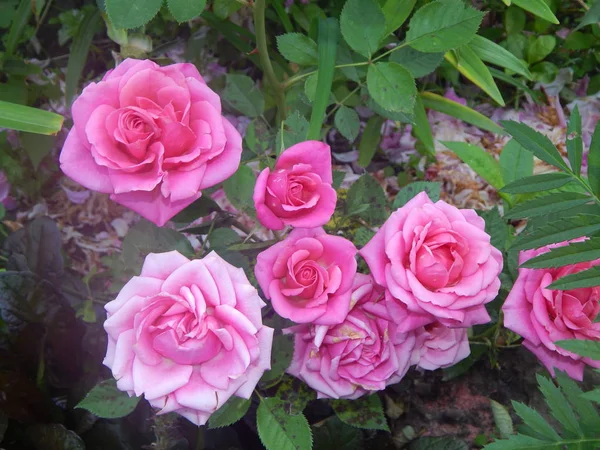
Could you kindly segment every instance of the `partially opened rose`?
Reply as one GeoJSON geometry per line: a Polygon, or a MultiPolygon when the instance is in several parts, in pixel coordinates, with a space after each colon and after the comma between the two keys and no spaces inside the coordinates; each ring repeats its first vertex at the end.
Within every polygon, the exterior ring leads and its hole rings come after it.
{"type": "Polygon", "coordinates": [[[209,88],[193,64],[177,64],[161,67],[151,61],[127,59],[113,70],[108,72],[100,82],[88,85],[72,106],[74,125],[69,134],[60,156],[61,169],[71,178],[89,189],[111,194],[111,199],[132,209],[160,227],[177,213],[200,197],[200,190],[222,182],[236,171],[240,162],[242,147],[240,134],[221,114],[221,104],[219,96],[209,88]]]}
{"type": "Polygon", "coordinates": [[[279,157],[273,170],[266,168],[261,172],[257,180],[253,196],[258,220],[268,229],[279,230],[288,225],[305,228],[319,227],[327,223],[335,210],[337,195],[332,186],[332,177],[331,154],[329,146],[321,142],[315,141],[306,141],[295,145],[284,151],[279,157]]]}
{"type": "MultiPolygon", "coordinates": [[[[585,364],[600,368],[600,362],[571,353],[555,345],[558,340],[580,339],[600,341],[600,322],[595,322],[600,310],[600,287],[586,288],[562,291],[547,289],[547,286],[564,276],[582,271],[600,265],[600,259],[559,268],[541,269],[520,268],[518,277],[502,308],[504,315],[504,326],[524,337],[523,345],[538,357],[552,375],[556,369],[565,371],[574,379],[582,380],[585,364]]],[[[521,252],[519,258],[520,264],[555,247],[567,245],[567,242],[521,252]]]]}
{"type": "Polygon", "coordinates": [[[425,370],[434,370],[440,368],[446,368],[454,365],[467,357],[470,353],[470,349],[467,332],[467,328],[449,328],[438,322],[434,322],[416,331],[416,341],[412,359],[412,363],[425,370]]]}
{"type": "Polygon", "coordinates": [[[271,300],[273,307],[278,314],[297,323],[310,323],[329,325],[341,323],[349,312],[352,282],[356,273],[357,263],[355,257],[357,250],[351,242],[341,237],[329,235],[321,228],[312,229],[295,229],[283,241],[279,242],[258,255],[255,270],[256,278],[266,297],[271,300]]]}
{"type": "Polygon", "coordinates": [[[408,331],[438,320],[444,325],[452,327],[467,327],[488,322],[490,318],[484,305],[495,298],[500,288],[499,274],[502,268],[502,253],[491,245],[489,235],[484,231],[485,223],[473,210],[460,210],[442,201],[433,203],[423,191],[391,215],[374,237],[360,252],[367,262],[375,280],[389,291],[387,304],[392,318],[398,322],[401,331],[408,331]]]}
{"type": "Polygon", "coordinates": [[[213,252],[200,260],[189,260],[176,251],[147,255],[140,276],[132,278],[122,289],[115,300],[106,305],[108,317],[103,326],[108,334],[108,348],[104,363],[111,369],[120,390],[127,391],[130,395],[143,396],[152,406],[160,409],[159,414],[177,412],[200,426],[233,395],[248,399],[265,370],[269,370],[273,329],[262,325],[261,310],[264,304],[242,270],[231,265],[213,252]]]}
{"type": "Polygon", "coordinates": [[[411,352],[415,343],[414,333],[397,333],[395,324],[384,317],[386,309],[382,302],[382,290],[376,286],[371,277],[357,274],[353,287],[352,300],[353,307],[342,324],[330,326],[324,325],[301,325],[290,328],[286,332],[295,333],[295,347],[292,362],[286,372],[299,378],[318,392],[318,398],[337,398],[352,399],[384,389],[388,385],[399,382],[408,370],[411,359],[411,352]],[[373,313],[383,311],[384,315],[373,313]]]}

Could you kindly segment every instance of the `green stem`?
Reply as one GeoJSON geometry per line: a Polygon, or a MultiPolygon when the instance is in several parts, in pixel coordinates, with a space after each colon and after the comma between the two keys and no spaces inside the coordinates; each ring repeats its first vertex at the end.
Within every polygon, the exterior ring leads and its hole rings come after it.
{"type": "Polygon", "coordinates": [[[335,107],[327,114],[325,119],[324,122],[327,122],[330,117],[342,106],[343,106],[345,102],[363,86],[362,84],[359,84],[356,88],[351,91],[348,95],[338,102],[337,102],[335,107]]]}
{"type": "Polygon", "coordinates": [[[278,120],[281,121],[285,120],[285,101],[284,90],[275,73],[268,53],[267,37],[266,33],[265,18],[266,0],[256,0],[254,7],[254,21],[259,58],[266,78],[273,88],[278,112],[278,120]]]}

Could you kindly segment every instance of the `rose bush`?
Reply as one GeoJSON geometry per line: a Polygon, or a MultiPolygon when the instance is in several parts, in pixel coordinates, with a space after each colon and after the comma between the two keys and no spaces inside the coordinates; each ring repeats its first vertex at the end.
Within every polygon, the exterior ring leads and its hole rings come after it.
{"type": "Polygon", "coordinates": [[[202,424],[233,395],[248,399],[265,370],[269,370],[273,329],[262,325],[261,310],[264,304],[242,270],[231,265],[213,252],[200,260],[189,260],[176,251],[150,255],[146,257],[140,276],[132,279],[126,284],[115,299],[106,305],[108,316],[104,326],[108,336],[108,348],[104,363],[111,369],[119,388],[130,395],[143,396],[153,406],[160,409],[159,414],[176,411],[198,425],[202,424]]]}
{"type": "Polygon", "coordinates": [[[393,213],[371,240],[359,253],[366,260],[376,282],[388,289],[387,304],[392,318],[397,321],[402,332],[409,331],[437,320],[449,327],[467,327],[488,322],[490,318],[484,305],[495,298],[500,288],[499,274],[502,269],[502,253],[490,244],[490,236],[486,233],[484,220],[472,210],[460,210],[442,201],[433,203],[425,192],[421,192],[405,205],[393,213]]]}
{"type": "Polygon", "coordinates": [[[399,382],[408,370],[415,339],[414,333],[396,333],[396,325],[388,319],[383,301],[382,290],[375,284],[370,276],[357,274],[352,289],[352,308],[343,323],[331,326],[323,325],[299,325],[285,330],[295,334],[295,347],[292,362],[286,372],[299,378],[317,391],[319,398],[336,398],[353,399],[383,389],[388,385],[399,382]]]}
{"type": "MultiPolygon", "coordinates": [[[[503,306],[504,318],[504,326],[518,334],[524,338],[523,345],[528,349],[554,374],[555,369],[565,371],[575,379],[582,380],[585,364],[600,368],[600,361],[582,357],[556,346],[554,342],[567,339],[600,340],[600,323],[594,321],[600,312],[600,287],[585,288],[570,290],[551,290],[546,287],[561,277],[579,272],[600,265],[600,259],[557,268],[539,269],[520,268],[517,279],[503,306]]],[[[519,264],[546,252],[553,248],[569,244],[566,242],[521,252],[519,256],[519,264]]]]}
{"type": "Polygon", "coordinates": [[[355,257],[357,250],[351,242],[341,237],[329,235],[321,228],[312,229],[295,229],[282,241],[262,252],[258,255],[255,270],[256,278],[267,299],[271,300],[273,307],[278,314],[297,323],[312,323],[322,325],[331,325],[341,323],[349,312],[352,285],[357,268],[357,263],[355,257]]]}
{"type": "Polygon", "coordinates": [[[87,86],[72,107],[74,125],[67,138],[60,156],[61,168],[66,175],[89,189],[111,194],[111,199],[130,208],[160,226],[201,196],[200,190],[218,184],[232,175],[238,169],[242,148],[241,135],[222,115],[220,97],[208,87],[193,64],[186,63],[161,67],[152,61],[127,59],[105,75],[101,81],[87,86]]]}
{"type": "Polygon", "coordinates": [[[255,204],[257,218],[263,226],[273,230],[282,230],[287,224],[295,227],[310,228],[322,226],[329,221],[335,209],[337,197],[336,192],[331,185],[332,181],[331,152],[329,146],[321,142],[315,141],[306,141],[295,145],[284,151],[279,157],[272,172],[269,168],[265,168],[260,174],[256,183],[253,197],[255,204]]]}

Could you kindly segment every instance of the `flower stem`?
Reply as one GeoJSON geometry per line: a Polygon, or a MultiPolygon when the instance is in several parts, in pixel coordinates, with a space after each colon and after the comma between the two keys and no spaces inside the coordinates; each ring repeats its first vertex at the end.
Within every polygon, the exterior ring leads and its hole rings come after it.
{"type": "Polygon", "coordinates": [[[254,22],[258,52],[264,74],[267,80],[273,89],[278,112],[278,120],[282,122],[285,118],[285,98],[282,84],[278,80],[269,57],[268,50],[265,22],[265,18],[266,0],[256,0],[254,4],[254,22]]]}

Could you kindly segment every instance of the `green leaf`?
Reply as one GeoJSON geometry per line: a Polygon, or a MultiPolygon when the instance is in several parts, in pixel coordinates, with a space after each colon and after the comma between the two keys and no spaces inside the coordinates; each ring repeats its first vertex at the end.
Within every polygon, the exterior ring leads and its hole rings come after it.
{"type": "Polygon", "coordinates": [[[500,433],[501,437],[506,438],[514,433],[513,424],[511,417],[509,413],[505,407],[501,404],[491,399],[490,398],[490,402],[495,424],[497,428],[500,433]]]}
{"type": "Polygon", "coordinates": [[[345,4],[340,17],[340,24],[341,32],[345,40],[351,48],[365,57],[369,58],[379,49],[379,43],[386,31],[386,19],[376,0],[348,0],[345,4]]]}
{"type": "Polygon", "coordinates": [[[600,122],[598,122],[593,133],[588,155],[588,179],[593,192],[596,196],[600,196],[600,122]]]}
{"type": "MultiPolygon", "coordinates": [[[[242,4],[236,0],[214,0],[213,5],[213,12],[219,19],[224,20],[226,19],[236,12],[241,8],[242,4]]],[[[289,20],[287,14],[285,17],[289,20]]]]}
{"type": "Polygon", "coordinates": [[[600,403],[600,389],[594,389],[596,390],[588,391],[581,396],[585,399],[598,403],[600,403]]]}
{"type": "Polygon", "coordinates": [[[534,162],[532,153],[526,150],[516,141],[516,140],[512,139],[506,143],[500,155],[500,167],[504,183],[509,184],[513,182],[533,175],[534,162]]]}
{"type": "MultiPolygon", "coordinates": [[[[21,0],[17,9],[14,13],[9,31],[4,42],[4,53],[3,58],[0,58],[0,63],[13,55],[27,25],[32,14],[32,5],[31,0],[21,0]]],[[[2,127],[1,123],[0,127],[2,127]]]]}
{"type": "Polygon", "coordinates": [[[369,65],[367,76],[367,84],[369,93],[374,100],[383,108],[390,111],[398,111],[408,113],[413,112],[417,92],[414,79],[409,71],[397,63],[391,62],[384,63],[381,62],[369,65]]]}
{"type": "Polygon", "coordinates": [[[277,45],[280,52],[287,60],[300,65],[317,65],[318,59],[318,55],[317,44],[307,36],[300,33],[288,33],[277,37],[277,45]]]}
{"type": "Polygon", "coordinates": [[[392,205],[392,210],[394,211],[403,206],[414,197],[421,192],[426,192],[429,197],[433,202],[437,202],[439,200],[441,189],[441,183],[437,182],[428,182],[418,181],[409,184],[401,189],[399,193],[396,196],[392,205]]]}
{"type": "Polygon", "coordinates": [[[334,119],[334,123],[339,132],[349,141],[352,142],[356,139],[360,130],[360,120],[358,115],[354,109],[341,105],[336,112],[334,119]]]}
{"type": "Polygon", "coordinates": [[[387,0],[382,8],[385,19],[385,27],[384,36],[386,36],[393,32],[402,26],[412,11],[416,3],[416,0],[387,0]]]}
{"type": "Polygon", "coordinates": [[[441,63],[444,57],[444,53],[427,53],[419,51],[407,46],[399,49],[390,55],[390,61],[401,65],[405,68],[412,74],[414,78],[419,78],[427,75],[434,71],[441,63]]]}
{"type": "Polygon", "coordinates": [[[600,20],[600,3],[594,2],[582,18],[579,24],[575,29],[575,31],[585,26],[590,25],[597,24],[600,20]]]}
{"type": "Polygon", "coordinates": [[[465,122],[496,134],[505,134],[504,130],[494,122],[482,114],[470,108],[459,103],[455,102],[440,95],[429,92],[424,92],[419,94],[423,102],[425,108],[434,110],[449,115],[465,122]]]}
{"type": "Polygon", "coordinates": [[[79,80],[80,80],[93,38],[99,27],[102,22],[101,16],[99,10],[94,8],[87,11],[80,25],[71,45],[67,68],[65,93],[67,105],[69,108],[73,98],[77,90],[79,80]]]}
{"type": "Polygon", "coordinates": [[[149,22],[159,11],[163,3],[163,0],[130,0],[126,1],[120,0],[105,0],[106,9],[111,22],[115,27],[129,29],[140,27],[149,22]]]}
{"type": "Polygon", "coordinates": [[[169,10],[175,19],[180,23],[189,21],[201,15],[206,5],[206,0],[167,0],[167,3],[169,10]]]}
{"type": "Polygon", "coordinates": [[[233,74],[226,74],[226,85],[224,90],[222,96],[231,106],[243,114],[252,118],[260,116],[264,110],[264,97],[260,90],[255,85],[254,81],[249,77],[245,75],[233,74]]]}
{"type": "Polygon", "coordinates": [[[191,204],[171,219],[173,222],[189,224],[199,218],[207,216],[214,212],[222,211],[221,209],[215,201],[211,199],[209,195],[204,194],[197,200],[191,204]]]}
{"type": "Polygon", "coordinates": [[[242,211],[252,210],[254,207],[253,197],[254,186],[256,181],[255,176],[251,168],[242,164],[235,173],[223,183],[223,187],[228,200],[238,209],[242,211]]]}
{"type": "Polygon", "coordinates": [[[452,52],[446,53],[445,58],[451,64],[462,74],[488,94],[494,100],[503,107],[505,104],[503,98],[488,68],[472,49],[467,45],[452,52]]]}
{"type": "Polygon", "coordinates": [[[442,142],[445,146],[451,150],[464,162],[470,166],[473,170],[493,187],[498,190],[504,186],[500,165],[493,156],[477,146],[461,142],[442,142]]]}
{"type": "Polygon", "coordinates": [[[505,215],[505,217],[513,219],[525,218],[545,215],[556,211],[565,210],[591,202],[591,197],[587,195],[573,192],[566,192],[559,195],[555,194],[548,194],[520,204],[510,209],[505,215]]]}
{"type": "Polygon", "coordinates": [[[313,106],[308,132],[308,139],[317,140],[320,138],[322,124],[323,124],[334,75],[339,28],[336,20],[332,18],[318,20],[318,27],[319,34],[318,41],[318,64],[316,97],[313,106]]]}
{"type": "Polygon", "coordinates": [[[217,409],[210,417],[207,427],[212,429],[225,427],[233,424],[240,420],[246,413],[250,407],[251,401],[246,399],[235,396],[231,396],[227,401],[227,402],[217,409]]]}
{"type": "Polygon", "coordinates": [[[533,153],[535,156],[551,165],[569,172],[569,169],[562,157],[549,138],[524,124],[513,121],[502,121],[502,124],[506,130],[510,134],[527,150],[533,153]]]}
{"type": "Polygon", "coordinates": [[[582,242],[571,243],[568,245],[554,248],[550,251],[528,260],[523,263],[520,267],[529,268],[551,268],[558,267],[590,261],[600,258],[600,238],[595,237],[582,242]]]}
{"type": "Polygon", "coordinates": [[[590,235],[600,230],[600,217],[596,217],[589,215],[580,215],[559,220],[535,229],[533,231],[521,233],[517,238],[513,247],[523,250],[537,248],[554,243],[562,242],[568,240],[590,235]]]}
{"type": "Polygon", "coordinates": [[[516,35],[522,32],[525,26],[527,17],[524,11],[520,8],[514,6],[508,8],[505,13],[504,23],[506,30],[508,36],[516,35]]]}
{"type": "Polygon", "coordinates": [[[284,375],[283,380],[279,383],[276,395],[283,403],[284,410],[287,414],[294,415],[302,413],[308,403],[313,400],[316,400],[316,392],[302,381],[294,376],[284,375]]]}
{"type": "Polygon", "coordinates": [[[553,428],[537,411],[522,403],[516,401],[512,401],[513,408],[525,424],[541,435],[553,441],[561,440],[558,434],[553,428]]]}
{"type": "Polygon", "coordinates": [[[537,62],[541,61],[551,54],[556,45],[556,38],[553,36],[547,35],[536,37],[533,41],[529,46],[527,52],[527,59],[529,64],[531,65],[537,62]]]}
{"type": "Polygon", "coordinates": [[[414,112],[414,127],[412,128],[414,136],[419,140],[425,150],[426,154],[434,158],[436,154],[434,139],[432,131],[423,102],[421,97],[417,95],[414,112]]]}
{"type": "Polygon", "coordinates": [[[468,45],[479,58],[484,61],[510,70],[531,80],[531,74],[526,63],[522,60],[517,58],[509,51],[497,44],[477,34],[468,45]]]}
{"type": "Polygon", "coordinates": [[[63,124],[64,118],[60,115],[47,111],[26,106],[0,101],[0,128],[5,128],[39,134],[50,135],[58,133],[61,129],[63,124]]]}
{"type": "Polygon", "coordinates": [[[294,346],[293,335],[288,335],[276,334],[273,340],[271,363],[271,368],[269,371],[265,372],[261,379],[261,382],[269,382],[277,379],[282,376],[285,371],[289,366],[293,355],[294,346]]]}
{"type": "Polygon", "coordinates": [[[312,435],[310,427],[306,419],[303,414],[293,415],[289,415],[284,412],[284,407],[283,402],[276,398],[266,398],[261,400],[257,412],[257,426],[259,436],[262,442],[268,450],[310,450],[312,447],[312,435]]]}
{"type": "Polygon", "coordinates": [[[286,149],[296,144],[307,140],[307,136],[309,124],[305,117],[296,111],[282,122],[283,130],[280,129],[276,138],[276,143],[277,155],[279,155],[286,149]]]}
{"type": "Polygon", "coordinates": [[[20,137],[22,147],[26,152],[35,170],[37,170],[41,162],[50,152],[54,148],[56,141],[56,136],[51,136],[29,133],[22,133],[20,137]]]}
{"type": "Polygon", "coordinates": [[[570,174],[558,172],[525,177],[512,182],[502,188],[502,192],[513,194],[532,193],[554,189],[561,187],[575,180],[570,174]]]}
{"type": "Polygon", "coordinates": [[[512,3],[533,14],[545,20],[554,24],[559,24],[558,20],[548,5],[544,0],[512,0],[512,3]]]}
{"type": "Polygon", "coordinates": [[[368,120],[364,130],[358,147],[359,153],[359,157],[358,164],[362,167],[367,167],[370,163],[378,148],[381,138],[381,130],[384,120],[385,119],[380,116],[375,115],[368,120]]]}
{"type": "Polygon", "coordinates": [[[319,425],[313,425],[314,450],[362,450],[362,434],[360,430],[345,424],[335,416],[331,416],[324,421],[319,425]]]}
{"type": "Polygon", "coordinates": [[[81,402],[79,402],[75,408],[80,408],[85,409],[102,418],[112,419],[126,416],[134,410],[140,399],[139,397],[131,397],[126,393],[118,390],[114,379],[110,379],[101,382],[92,389],[81,402]]]}
{"type": "Polygon", "coordinates": [[[53,423],[51,424],[38,424],[30,426],[26,429],[27,440],[33,444],[33,448],[38,449],[67,450],[85,450],[86,447],[83,440],[73,431],[66,428],[61,424],[53,423]]]}
{"type": "MultiPolygon", "coordinates": [[[[556,378],[562,390],[575,409],[575,411],[579,416],[581,422],[587,429],[584,428],[584,431],[595,431],[600,429],[600,416],[592,403],[587,399],[583,397],[584,393],[575,382],[564,372],[556,370],[556,378]]],[[[600,348],[598,348],[598,352],[600,355],[600,348]]]]}
{"type": "Polygon", "coordinates": [[[540,390],[543,394],[553,416],[568,430],[579,436],[583,436],[583,432],[572,408],[559,388],[550,380],[538,374],[536,377],[538,381],[540,390]]]}
{"type": "Polygon", "coordinates": [[[509,228],[507,225],[505,220],[500,215],[497,207],[490,210],[478,211],[478,213],[485,221],[485,230],[491,237],[491,244],[498,249],[502,250],[505,248],[509,233],[509,228]]]}
{"type": "Polygon", "coordinates": [[[562,444],[557,445],[553,445],[550,442],[519,434],[510,436],[508,439],[497,441],[485,446],[483,450],[549,450],[553,448],[558,450],[562,448],[562,444]]]}
{"type": "Polygon", "coordinates": [[[482,21],[483,13],[468,6],[460,0],[442,0],[427,4],[416,11],[410,21],[410,27],[406,37],[406,42],[416,49],[422,52],[437,53],[446,52],[470,42],[474,37],[482,21]]]}
{"type": "Polygon", "coordinates": [[[437,437],[429,436],[422,437],[412,440],[407,450],[468,450],[469,446],[464,442],[452,436],[441,436],[437,437]]]}
{"type": "Polygon", "coordinates": [[[594,267],[570,275],[564,276],[546,287],[547,289],[566,290],[570,290],[583,288],[600,286],[600,266],[594,266],[594,267]]]}
{"type": "Polygon", "coordinates": [[[335,190],[339,189],[341,185],[344,180],[346,173],[347,172],[337,170],[333,170],[333,181],[332,185],[335,190]]]}
{"type": "Polygon", "coordinates": [[[346,215],[355,215],[373,225],[379,225],[387,218],[386,205],[386,198],[382,187],[371,175],[365,174],[352,184],[348,192],[345,211],[346,215]]]}
{"type": "Polygon", "coordinates": [[[347,424],[358,428],[382,430],[390,432],[383,412],[383,408],[379,398],[375,393],[355,400],[332,400],[331,404],[336,414],[341,421],[347,424]]]}

